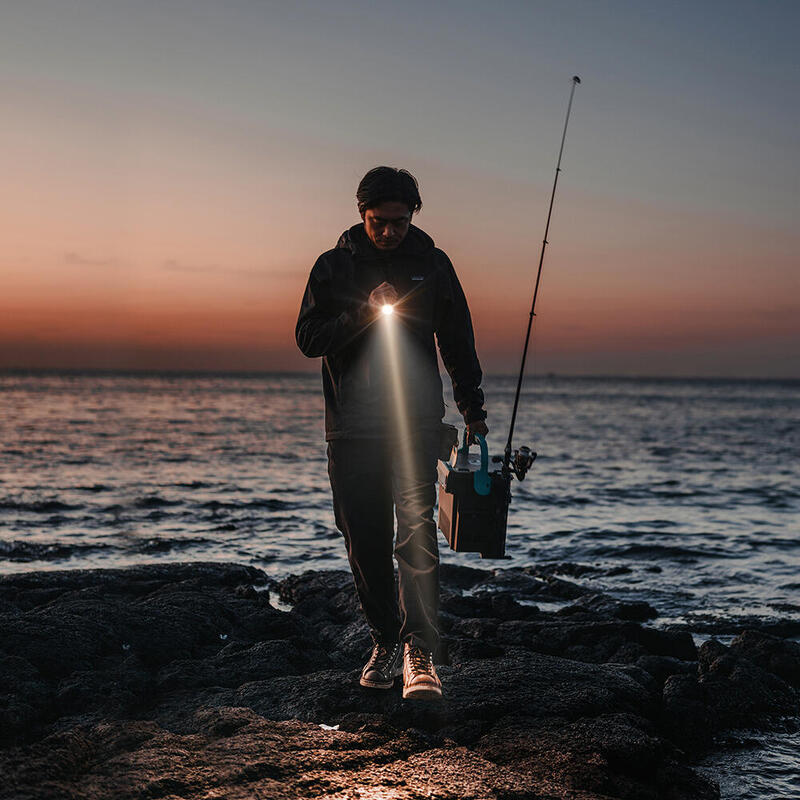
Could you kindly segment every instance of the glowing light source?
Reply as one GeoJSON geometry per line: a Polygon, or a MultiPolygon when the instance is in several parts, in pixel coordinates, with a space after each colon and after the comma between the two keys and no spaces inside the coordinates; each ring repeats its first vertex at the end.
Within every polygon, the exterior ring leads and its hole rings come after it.
{"type": "MultiPolygon", "coordinates": [[[[421,520],[429,513],[432,521],[432,509],[425,507],[425,493],[419,490],[431,476],[421,470],[426,469],[422,452],[417,452],[419,432],[415,430],[409,412],[412,405],[410,401],[414,387],[407,382],[416,374],[420,374],[423,365],[415,362],[417,358],[412,342],[404,330],[405,312],[392,323],[379,326],[388,368],[394,427],[392,438],[392,448],[398,457],[392,468],[396,471],[402,499],[410,516],[413,520],[421,520]]],[[[429,546],[436,547],[436,534],[434,529],[433,545],[423,543],[412,536],[403,547],[398,537],[398,546],[402,546],[403,555],[398,557],[417,563],[427,563],[433,554],[426,551],[429,546]]],[[[384,314],[392,314],[392,306],[387,304],[382,309],[384,314]]],[[[404,536],[410,536],[416,528],[412,527],[404,536]]],[[[380,797],[371,793],[369,797],[380,797]]],[[[432,596],[429,601],[434,604],[432,596]]]]}
{"type": "MultiPolygon", "coordinates": [[[[381,326],[384,350],[389,369],[388,374],[391,386],[391,394],[393,402],[393,417],[395,429],[395,433],[402,471],[407,475],[413,475],[413,455],[411,451],[411,425],[408,416],[408,408],[407,393],[410,388],[404,385],[402,363],[410,355],[402,344],[403,327],[391,324],[381,326]],[[401,350],[406,352],[401,355],[401,350]]],[[[393,312],[392,304],[387,304],[382,307],[382,312],[387,316],[393,312]]]]}
{"type": "Polygon", "coordinates": [[[390,304],[384,304],[381,309],[383,314],[383,315],[388,316],[393,314],[393,306],[390,304]]]}

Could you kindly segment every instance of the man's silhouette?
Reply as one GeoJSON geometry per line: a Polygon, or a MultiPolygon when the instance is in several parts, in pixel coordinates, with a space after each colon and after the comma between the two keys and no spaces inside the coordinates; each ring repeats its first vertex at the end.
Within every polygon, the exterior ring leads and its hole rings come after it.
{"type": "Polygon", "coordinates": [[[407,171],[383,166],[368,171],[355,194],[362,221],[343,233],[335,248],[320,255],[311,271],[296,327],[296,343],[307,357],[321,357],[329,472],[337,527],[344,536],[355,585],[375,645],[359,683],[372,688],[390,688],[402,668],[404,697],[441,698],[441,685],[432,660],[438,648],[439,559],[433,510],[444,406],[435,343],[452,382],[454,399],[466,423],[469,437],[487,433],[479,364],[467,302],[449,258],[425,232],[410,223],[422,204],[416,179],[407,171]],[[394,575],[393,552],[398,564],[399,605],[394,575]],[[381,315],[384,305],[395,313],[381,315]],[[397,518],[396,545],[393,512],[397,518]]]}

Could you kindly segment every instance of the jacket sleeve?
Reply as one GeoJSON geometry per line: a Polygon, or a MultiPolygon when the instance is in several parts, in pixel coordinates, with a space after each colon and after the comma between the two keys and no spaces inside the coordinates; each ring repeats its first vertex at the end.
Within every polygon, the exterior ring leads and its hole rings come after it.
{"type": "Polygon", "coordinates": [[[437,341],[444,365],[451,379],[455,402],[466,423],[485,419],[487,415],[483,408],[484,395],[481,389],[482,373],[476,351],[472,323],[465,295],[449,258],[439,250],[440,256],[439,262],[440,278],[439,289],[437,293],[436,326],[437,341]]]}
{"type": "Polygon", "coordinates": [[[312,270],[306,286],[295,330],[296,343],[305,356],[312,358],[330,355],[339,350],[355,338],[363,327],[363,321],[357,311],[337,307],[332,291],[333,267],[331,254],[327,253],[319,257],[312,270]]]}

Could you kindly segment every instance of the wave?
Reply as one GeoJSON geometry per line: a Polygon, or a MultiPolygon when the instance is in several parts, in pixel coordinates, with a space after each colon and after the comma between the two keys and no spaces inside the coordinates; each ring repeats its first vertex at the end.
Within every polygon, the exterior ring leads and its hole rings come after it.
{"type": "Polygon", "coordinates": [[[169,500],[158,495],[147,495],[135,499],[132,505],[134,508],[145,509],[156,509],[173,506],[181,505],[183,501],[173,500],[169,500]]]}
{"type": "Polygon", "coordinates": [[[48,514],[67,511],[72,511],[81,509],[85,506],[70,504],[58,500],[50,499],[48,500],[23,501],[15,500],[0,500],[0,511],[17,511],[48,514]]]}
{"type": "Polygon", "coordinates": [[[739,556],[723,549],[708,549],[694,548],[677,545],[665,545],[641,543],[624,545],[611,544],[597,545],[590,548],[589,552],[593,555],[609,557],[655,559],[661,558],[685,562],[694,561],[704,558],[726,557],[733,558],[739,556]]]}
{"type": "Polygon", "coordinates": [[[110,545],[98,544],[67,544],[59,542],[27,542],[20,540],[15,540],[10,542],[0,541],[0,558],[7,561],[18,562],[43,561],[67,559],[79,554],[83,554],[94,550],[107,549],[110,545]]]}
{"type": "Polygon", "coordinates": [[[150,538],[136,541],[132,549],[140,553],[147,553],[147,554],[168,552],[175,550],[196,547],[204,547],[214,542],[204,537],[182,538],[174,538],[152,537],[150,538]]]}
{"type": "Polygon", "coordinates": [[[295,509],[299,507],[304,507],[308,504],[303,503],[282,501],[277,499],[267,498],[248,501],[225,501],[213,500],[200,504],[200,508],[210,511],[231,510],[241,510],[264,509],[272,511],[278,511],[295,509]]]}

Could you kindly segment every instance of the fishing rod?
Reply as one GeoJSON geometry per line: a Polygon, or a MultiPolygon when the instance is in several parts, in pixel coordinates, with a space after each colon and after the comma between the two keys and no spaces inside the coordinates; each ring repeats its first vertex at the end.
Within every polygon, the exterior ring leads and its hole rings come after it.
{"type": "Polygon", "coordinates": [[[574,94],[576,86],[581,83],[580,79],[577,75],[572,77],[572,82],[553,184],[540,256],[522,356],[508,437],[504,453],[503,465],[504,471],[508,473],[513,470],[517,477],[521,480],[527,470],[532,464],[537,454],[526,447],[522,447],[518,452],[512,452],[512,442],[521,389],[537,299],[546,247],[548,243],[548,236],[558,179],[561,172],[561,163],[574,94]],[[514,458],[514,467],[511,466],[512,454],[514,458]]]}
{"type": "Polygon", "coordinates": [[[542,269],[566,135],[575,89],[581,79],[574,75],[572,83],[542,245],[508,437],[504,455],[489,457],[487,442],[482,435],[476,434],[475,439],[480,448],[480,456],[476,458],[470,455],[468,434],[465,430],[461,448],[453,447],[449,462],[440,458],[437,466],[439,511],[437,524],[453,550],[459,552],[479,552],[482,558],[505,558],[505,547],[508,510],[512,498],[510,488],[513,476],[522,481],[537,455],[527,446],[512,451],[512,441],[542,269]]]}

